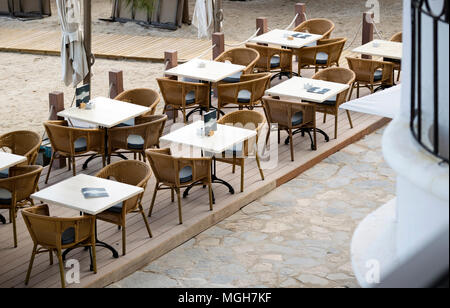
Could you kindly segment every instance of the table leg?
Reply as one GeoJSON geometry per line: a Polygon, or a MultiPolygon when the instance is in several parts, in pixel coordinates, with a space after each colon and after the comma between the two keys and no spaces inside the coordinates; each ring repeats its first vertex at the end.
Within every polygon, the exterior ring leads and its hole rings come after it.
{"type": "Polygon", "coordinates": [[[0,214],[0,222],[2,222],[2,224],[6,224],[6,220],[3,215],[0,214]]]}

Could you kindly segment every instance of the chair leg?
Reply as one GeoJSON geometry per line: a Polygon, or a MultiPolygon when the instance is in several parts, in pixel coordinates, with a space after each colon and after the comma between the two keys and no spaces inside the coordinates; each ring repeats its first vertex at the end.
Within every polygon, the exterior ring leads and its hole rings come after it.
{"type": "Polygon", "coordinates": [[[361,97],[360,96],[360,85],[358,81],[357,86],[357,98],[361,97]]]}
{"type": "Polygon", "coordinates": [[[93,271],[95,275],[97,272],[97,266],[96,255],[96,251],[95,238],[94,236],[93,242],[92,246],[91,244],[92,255],[93,271]]]}
{"type": "Polygon", "coordinates": [[[293,138],[292,129],[289,129],[289,134],[290,144],[291,160],[292,161],[294,161],[294,151],[293,138]]]}
{"type": "Polygon", "coordinates": [[[70,156],[68,157],[67,158],[68,171],[72,170],[71,169],[71,160],[70,156]]]}
{"type": "Polygon", "coordinates": [[[57,251],[57,255],[59,263],[60,275],[62,288],[65,288],[66,286],[65,281],[64,264],[62,257],[62,253],[61,250],[58,249],[57,251]]]}
{"type": "Polygon", "coordinates": [[[28,285],[30,278],[33,265],[36,254],[37,248],[37,244],[34,244],[32,253],[28,269],[25,281],[25,285],[28,285]]]}
{"type": "Polygon", "coordinates": [[[53,265],[54,261],[53,260],[53,252],[51,249],[49,252],[50,265],[53,265]]]}
{"type": "Polygon", "coordinates": [[[280,144],[281,140],[281,131],[279,127],[278,129],[278,144],[280,144]]]}
{"type": "Polygon", "coordinates": [[[349,122],[351,128],[353,129],[353,125],[350,112],[348,111],[350,110],[346,110],[346,112],[349,122]]]}
{"type": "Polygon", "coordinates": [[[398,83],[400,80],[401,70],[401,69],[398,70],[397,81],[398,83]]]}
{"type": "Polygon", "coordinates": [[[327,115],[328,114],[324,113],[323,118],[323,123],[326,123],[327,115]]]}
{"type": "Polygon", "coordinates": [[[149,212],[148,216],[151,217],[153,209],[155,202],[158,189],[159,185],[158,181],[155,186],[154,192],[153,194],[152,201],[149,212]]]}
{"type": "Polygon", "coordinates": [[[335,117],[335,130],[334,134],[335,132],[334,136],[336,140],[337,139],[338,129],[338,114],[336,114],[335,117]]]}
{"type": "Polygon", "coordinates": [[[174,195],[174,191],[172,187],[171,190],[171,202],[173,203],[175,200],[174,195]]]}
{"type": "Polygon", "coordinates": [[[126,254],[126,226],[125,225],[121,226],[122,228],[122,255],[125,256],[126,254]]]}
{"type": "Polygon", "coordinates": [[[102,163],[103,169],[106,165],[106,155],[104,154],[102,154],[102,163]]]}
{"type": "Polygon", "coordinates": [[[212,185],[210,181],[208,184],[209,195],[210,211],[213,211],[213,196],[212,185]]]}
{"type": "Polygon", "coordinates": [[[353,82],[350,88],[350,91],[348,100],[352,100],[351,99],[353,92],[356,82],[353,82]]]}
{"type": "Polygon", "coordinates": [[[76,176],[76,161],[75,157],[72,157],[72,162],[73,176],[76,176]]]}
{"type": "Polygon", "coordinates": [[[245,169],[244,165],[245,167],[245,162],[246,161],[242,160],[241,165],[241,186],[240,188],[241,192],[244,192],[244,178],[245,169]]]}
{"type": "Polygon", "coordinates": [[[137,160],[137,153],[136,152],[132,153],[134,154],[134,160],[137,160]]]}
{"type": "Polygon", "coordinates": [[[261,177],[261,178],[263,182],[265,180],[264,173],[261,167],[260,161],[258,153],[256,153],[256,160],[257,164],[261,177]]]}
{"type": "Polygon", "coordinates": [[[139,210],[141,213],[144,220],[144,222],[145,224],[150,238],[152,238],[152,235],[148,220],[144,212],[142,205],[139,205],[139,210]]]}
{"type": "Polygon", "coordinates": [[[11,210],[11,215],[10,219],[12,220],[13,228],[14,246],[14,248],[17,248],[18,244],[17,235],[16,215],[16,209],[14,204],[11,210]]]}
{"type": "Polygon", "coordinates": [[[51,171],[54,160],[56,153],[52,153],[54,154],[52,155],[48,171],[45,182],[46,185],[48,182],[48,181],[51,171]]]}
{"type": "Polygon", "coordinates": [[[176,188],[175,190],[177,195],[178,205],[179,219],[179,223],[182,224],[183,224],[182,216],[181,199],[181,193],[179,188],[176,188]]]}

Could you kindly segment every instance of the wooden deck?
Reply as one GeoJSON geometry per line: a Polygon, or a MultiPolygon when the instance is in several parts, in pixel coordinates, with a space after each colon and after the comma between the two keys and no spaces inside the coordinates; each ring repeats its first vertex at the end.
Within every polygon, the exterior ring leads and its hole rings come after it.
{"type": "MultiPolygon", "coordinates": [[[[245,192],[232,195],[221,185],[214,185],[216,202],[213,213],[208,210],[208,193],[200,187],[193,190],[188,198],[183,200],[184,225],[178,225],[177,203],[171,203],[169,191],[161,192],[158,196],[153,216],[149,219],[154,237],[150,240],[140,214],[128,215],[127,225],[127,255],[114,260],[108,250],[99,248],[97,252],[98,274],[89,273],[89,253],[81,249],[73,252],[67,257],[79,260],[81,265],[81,283],[69,287],[103,287],[130,274],[231,215],[246,205],[297,176],[330,155],[386,124],[388,119],[353,112],[354,129],[350,129],[345,113],[341,113],[339,123],[339,138],[326,143],[322,137],[318,134],[318,151],[311,151],[309,137],[294,136],[296,161],[291,163],[289,147],[282,143],[278,149],[279,159],[277,168],[265,171],[266,180],[262,182],[254,159],[247,159],[245,178],[245,192]]],[[[19,212],[18,219],[18,248],[12,248],[12,224],[0,225],[0,287],[25,287],[24,281],[32,248],[32,242],[19,212]]],[[[50,267],[47,253],[36,257],[29,287],[60,287],[59,270],[57,263],[50,267]]],[[[112,224],[99,222],[99,238],[112,245],[121,253],[121,232],[112,224]]],[[[231,174],[231,166],[218,163],[218,175],[232,184],[238,191],[240,180],[239,171],[235,174],[231,174]]],[[[53,170],[49,186],[71,176],[67,169],[53,170]]],[[[68,217],[78,215],[78,213],[61,207],[51,206],[51,215],[68,217]]],[[[96,159],[85,172],[81,170],[82,161],[78,161],[76,171],[94,175],[101,167],[100,160],[96,159]]],[[[146,211],[148,212],[155,180],[151,178],[143,202],[146,211]]],[[[322,124],[322,116],[318,117],[319,126],[332,137],[334,120],[330,118],[326,124],[322,124]]],[[[44,169],[39,185],[41,189],[45,188],[44,179],[48,169],[44,169]]],[[[3,210],[0,213],[9,219],[7,211],[3,210]]],[[[171,128],[167,126],[166,133],[171,128]]]]}

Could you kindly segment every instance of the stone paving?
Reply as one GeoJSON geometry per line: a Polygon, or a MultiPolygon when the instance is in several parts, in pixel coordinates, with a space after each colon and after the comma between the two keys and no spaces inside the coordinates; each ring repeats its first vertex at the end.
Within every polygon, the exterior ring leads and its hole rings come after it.
{"type": "Polygon", "coordinates": [[[395,197],[395,174],[383,160],[381,145],[383,128],[376,132],[338,152],[298,177],[245,207],[240,211],[126,278],[109,287],[117,287],[262,287],[358,287],[351,265],[350,246],[352,235],[358,223],[368,214],[395,197]]]}

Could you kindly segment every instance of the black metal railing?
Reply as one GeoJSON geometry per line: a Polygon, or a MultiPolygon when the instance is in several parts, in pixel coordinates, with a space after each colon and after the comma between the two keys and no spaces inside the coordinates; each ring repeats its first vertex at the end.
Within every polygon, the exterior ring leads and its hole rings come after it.
{"type": "MultiPolygon", "coordinates": [[[[440,138],[442,134],[441,128],[444,124],[448,128],[448,123],[440,123],[439,113],[444,104],[449,104],[448,97],[446,101],[439,100],[440,90],[447,90],[439,88],[439,78],[440,70],[448,70],[448,67],[440,66],[440,60],[443,56],[448,57],[448,36],[445,40],[447,54],[443,55],[439,53],[439,37],[440,25],[449,25],[449,0],[442,0],[442,6],[439,0],[411,0],[412,18],[412,33],[411,74],[411,109],[410,126],[413,136],[423,148],[445,162],[449,163],[448,150],[448,139],[444,144],[440,138]],[[424,58],[430,66],[431,65],[432,73],[432,95],[426,98],[426,104],[424,104],[423,90],[423,78],[429,78],[429,76],[424,77],[423,72],[424,58]],[[423,42],[424,37],[422,31],[427,34],[431,31],[432,35],[432,42],[431,46],[423,42]],[[424,29],[424,19],[427,19],[427,23],[431,23],[433,29],[424,29]],[[432,58],[431,62],[429,62],[430,53],[424,53],[424,49],[431,50],[432,58]],[[431,111],[431,115],[425,122],[424,117],[424,113],[430,114],[431,111]],[[433,103],[431,105],[427,104],[429,100],[433,103]]],[[[431,89],[425,89],[428,93],[431,89]]],[[[446,135],[448,138],[448,130],[446,135]]]]}

